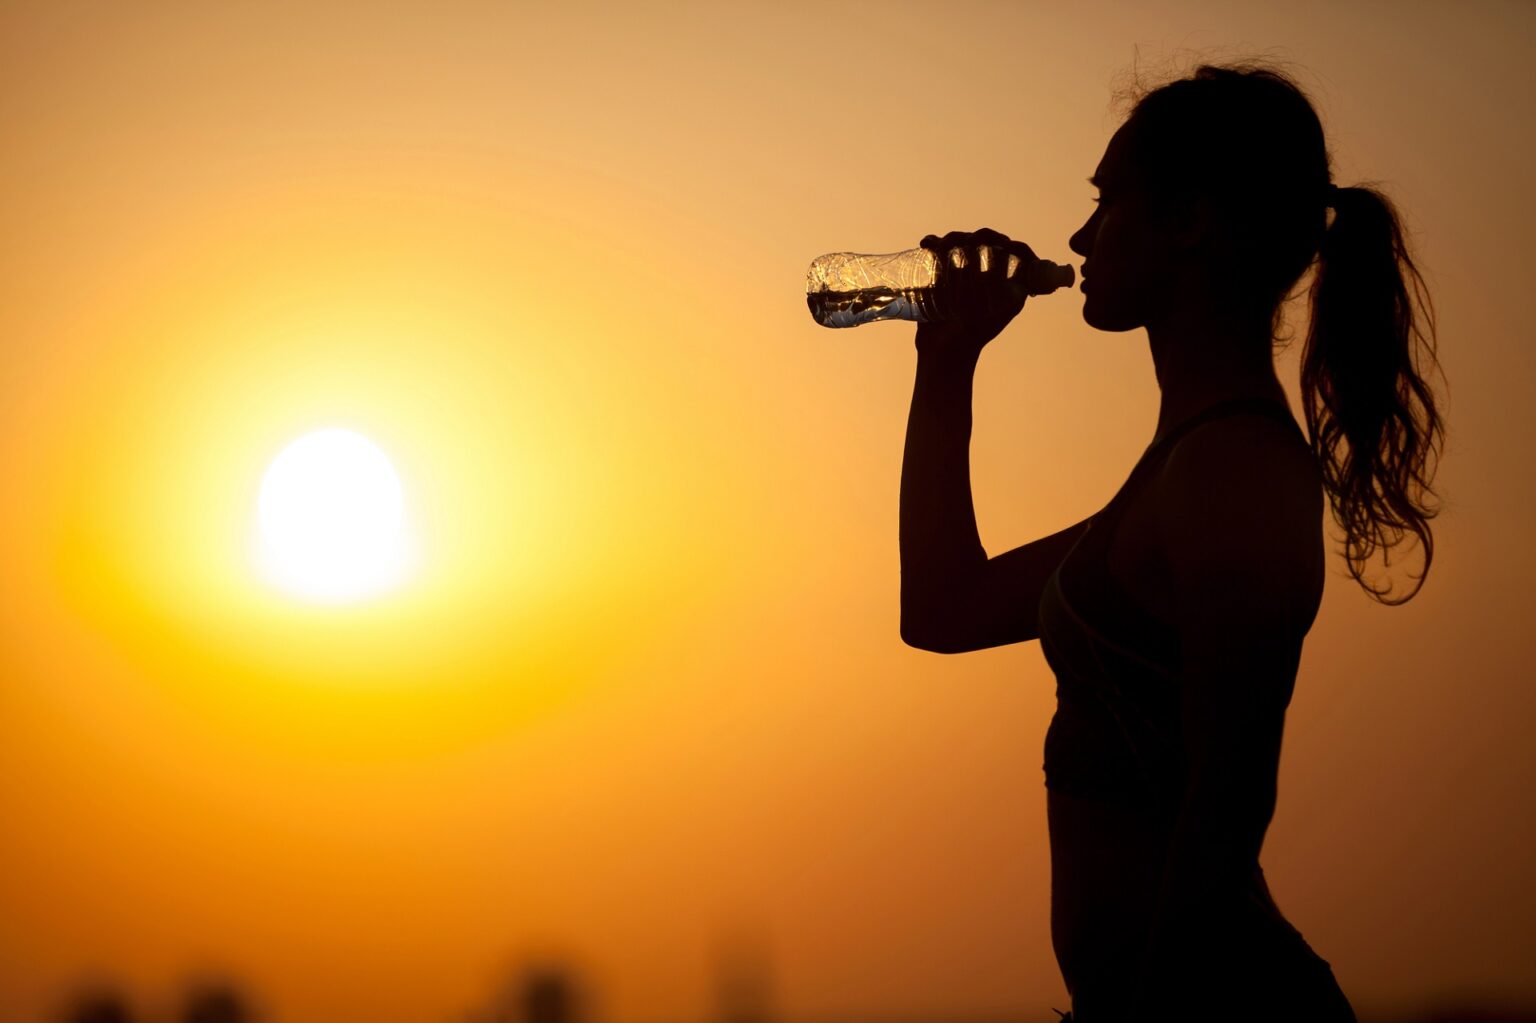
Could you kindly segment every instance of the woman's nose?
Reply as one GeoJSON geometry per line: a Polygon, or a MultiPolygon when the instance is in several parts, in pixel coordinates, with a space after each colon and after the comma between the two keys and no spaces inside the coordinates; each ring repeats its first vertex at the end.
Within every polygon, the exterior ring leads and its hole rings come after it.
{"type": "Polygon", "coordinates": [[[1089,231],[1089,224],[1085,223],[1069,240],[1069,246],[1074,253],[1086,257],[1091,254],[1089,243],[1092,237],[1089,231]]]}

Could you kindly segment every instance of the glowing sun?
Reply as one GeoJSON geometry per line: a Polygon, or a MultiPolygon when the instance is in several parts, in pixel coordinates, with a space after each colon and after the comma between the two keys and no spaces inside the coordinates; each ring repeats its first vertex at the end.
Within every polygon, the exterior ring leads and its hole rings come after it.
{"type": "Polygon", "coordinates": [[[295,596],[319,603],[346,603],[373,596],[398,584],[406,576],[409,548],[400,480],[386,455],[366,437],[347,429],[323,429],[294,440],[275,457],[262,479],[258,500],[258,565],[269,581],[295,596]]]}

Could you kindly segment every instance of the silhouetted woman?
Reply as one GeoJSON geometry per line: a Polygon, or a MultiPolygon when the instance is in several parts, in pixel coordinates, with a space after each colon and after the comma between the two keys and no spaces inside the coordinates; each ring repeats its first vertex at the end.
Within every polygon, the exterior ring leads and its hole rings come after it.
{"type": "MultiPolygon", "coordinates": [[[[1329,966],[1276,909],[1258,860],[1274,807],[1282,730],[1303,646],[1325,588],[1324,497],[1342,530],[1349,572],[1381,603],[1402,604],[1364,581],[1364,562],[1414,533],[1423,550],[1422,584],[1432,559],[1431,460],[1443,439],[1432,393],[1418,373],[1420,357],[1434,358],[1433,311],[1389,200],[1371,187],[1334,187],[1322,127],[1308,99],[1283,72],[1249,64],[1209,67],[1143,95],[1111,140],[1092,180],[1101,198],[1069,245],[1083,257],[1084,321],[1105,332],[1146,328],[1162,399],[1154,437],[1120,490],[1095,516],[989,560],[977,534],[967,465],[973,372],[982,349],[1023,307],[996,283],[1007,271],[1006,251],[1032,259],[1028,247],[989,230],[925,238],[922,245],[964,266],[947,273],[965,311],[959,320],[917,326],[917,370],[901,478],[901,637],[918,648],[952,654],[1038,638],[1057,679],[1057,709],[1044,743],[1052,871],[1051,938],[1078,1023],[1173,1020],[1337,1022],[1355,1017],[1329,966]],[[1272,359],[1282,302],[1310,266],[1314,272],[1301,386],[1307,433],[1294,420],[1272,359]]],[[[1044,427],[1033,444],[1068,442],[1044,427]]]]}

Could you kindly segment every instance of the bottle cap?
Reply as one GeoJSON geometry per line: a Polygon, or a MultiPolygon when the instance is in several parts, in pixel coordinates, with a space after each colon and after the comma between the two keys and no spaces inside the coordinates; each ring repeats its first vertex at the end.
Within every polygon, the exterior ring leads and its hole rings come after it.
{"type": "Polygon", "coordinates": [[[1026,267],[1022,276],[1023,293],[1027,295],[1045,295],[1064,287],[1071,287],[1075,281],[1075,269],[1070,265],[1060,265],[1048,260],[1038,259],[1026,267]]]}
{"type": "Polygon", "coordinates": [[[1050,270],[1049,279],[1053,287],[1072,287],[1075,282],[1075,269],[1071,264],[1061,265],[1052,263],[1049,268],[1050,270]]]}
{"type": "Polygon", "coordinates": [[[1072,286],[1075,282],[1075,271],[1072,265],[1060,265],[1048,260],[1039,260],[1033,268],[1034,272],[1030,290],[1036,294],[1047,294],[1060,288],[1072,286]]]}

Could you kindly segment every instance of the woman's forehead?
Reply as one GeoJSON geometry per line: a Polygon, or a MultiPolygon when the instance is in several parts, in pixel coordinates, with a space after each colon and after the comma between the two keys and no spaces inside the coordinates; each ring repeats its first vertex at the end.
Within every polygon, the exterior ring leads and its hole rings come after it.
{"type": "Polygon", "coordinates": [[[1101,188],[1112,182],[1117,182],[1124,177],[1125,164],[1129,156],[1129,147],[1127,127],[1123,125],[1111,138],[1090,182],[1101,188]]]}

